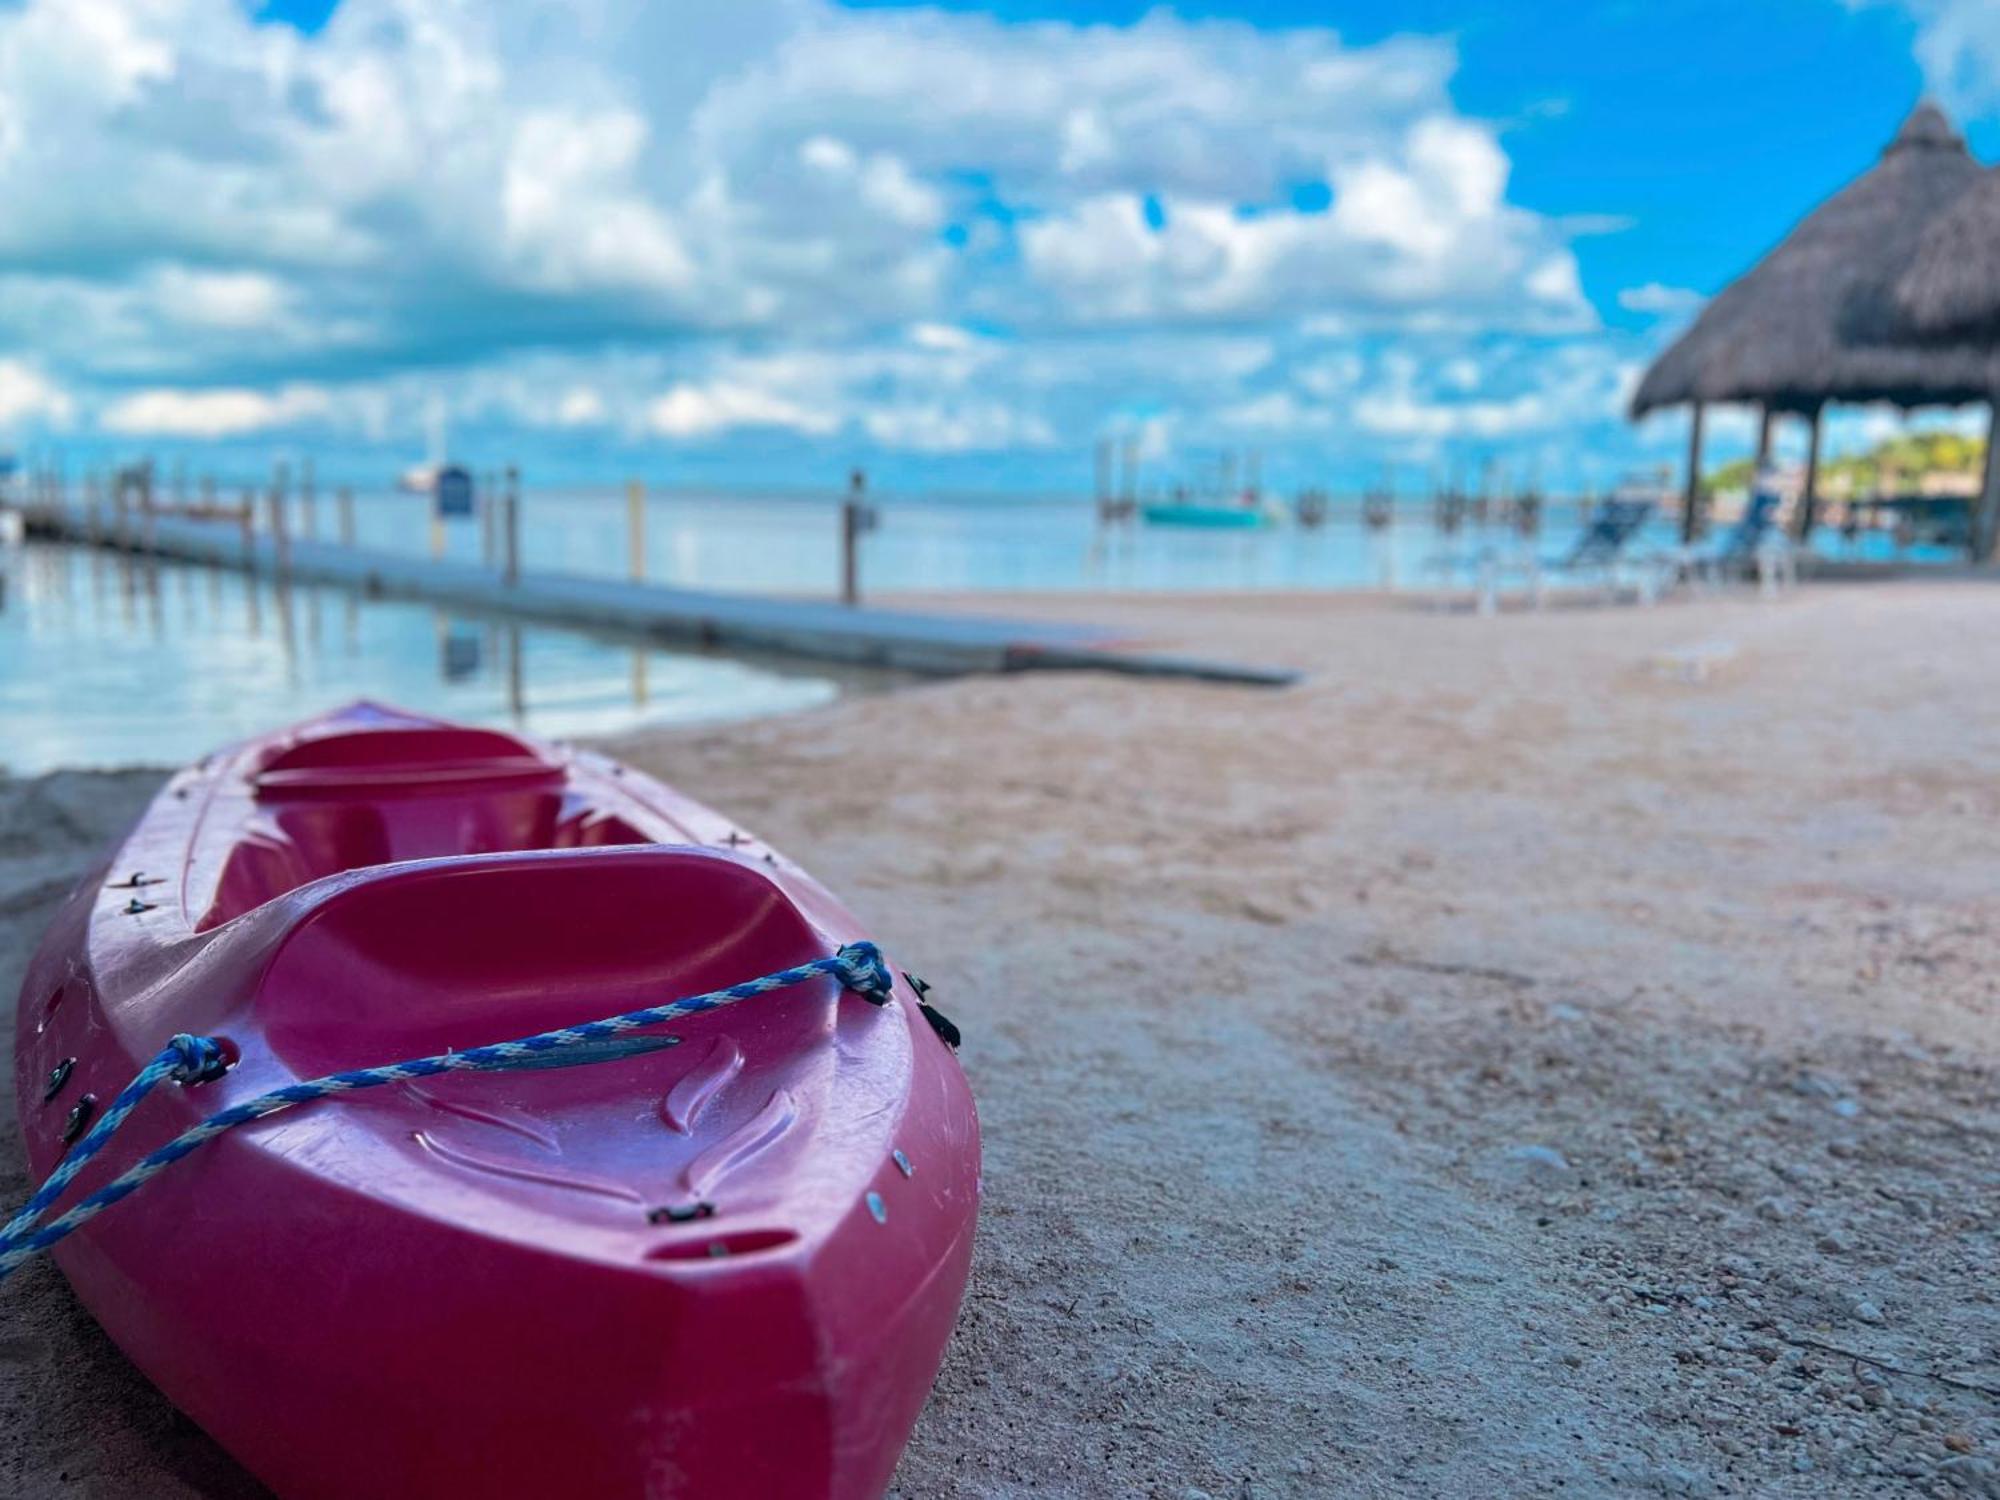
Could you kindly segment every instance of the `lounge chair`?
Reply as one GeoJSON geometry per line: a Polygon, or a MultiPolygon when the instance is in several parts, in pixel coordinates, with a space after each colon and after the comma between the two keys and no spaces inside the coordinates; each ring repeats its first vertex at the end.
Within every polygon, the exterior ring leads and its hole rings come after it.
{"type": "Polygon", "coordinates": [[[1796,581],[1796,562],[1793,550],[1778,521],[1783,498],[1774,489],[1761,484],[1752,493],[1742,515],[1723,533],[1717,545],[1706,549],[1685,549],[1680,560],[1681,577],[1697,577],[1713,585],[1732,578],[1756,577],[1766,593],[1775,593],[1781,584],[1796,581]]]}
{"type": "Polygon", "coordinates": [[[1529,582],[1536,608],[1547,602],[1547,574],[1598,574],[1606,588],[1615,594],[1621,565],[1635,561],[1640,564],[1633,576],[1639,601],[1651,604],[1673,575],[1650,558],[1633,559],[1628,550],[1659,510],[1656,499],[1627,496],[1611,496],[1595,503],[1582,530],[1566,553],[1552,558],[1533,560],[1529,582]]]}

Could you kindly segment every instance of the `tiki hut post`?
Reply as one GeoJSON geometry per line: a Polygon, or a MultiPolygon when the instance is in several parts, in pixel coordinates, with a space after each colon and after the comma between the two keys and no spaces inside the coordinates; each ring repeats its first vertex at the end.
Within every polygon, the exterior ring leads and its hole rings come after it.
{"type": "Polygon", "coordinates": [[[1683,543],[1692,543],[1701,533],[1701,504],[1702,457],[1705,409],[1705,403],[1698,400],[1692,403],[1686,483],[1683,504],[1681,535],[1683,543]]]}
{"type": "Polygon", "coordinates": [[[1971,560],[1976,563],[1990,563],[1995,556],[1996,541],[2000,541],[2000,399],[1992,405],[1981,491],[1971,516],[1970,538],[1971,560]]]}
{"type": "Polygon", "coordinates": [[[1769,403],[1760,406],[1759,432],[1755,460],[1755,470],[1760,473],[1770,462],[1773,445],[1775,413],[1769,403]]]}
{"type": "Polygon", "coordinates": [[[1797,540],[1803,543],[1809,541],[1816,520],[1817,500],[1817,486],[1821,455],[1824,405],[1814,407],[1810,415],[1809,444],[1804,486],[1796,519],[1795,532],[1797,540]]]}

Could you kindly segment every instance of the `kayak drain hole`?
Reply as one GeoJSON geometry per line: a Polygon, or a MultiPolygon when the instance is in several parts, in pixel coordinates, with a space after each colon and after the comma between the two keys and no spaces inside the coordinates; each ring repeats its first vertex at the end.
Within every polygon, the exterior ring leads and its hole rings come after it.
{"type": "Polygon", "coordinates": [[[658,1246],[648,1252],[645,1258],[652,1261],[701,1261],[730,1258],[778,1249],[794,1243],[798,1237],[794,1231],[783,1229],[741,1231],[731,1234],[678,1241],[658,1246]]]}
{"type": "Polygon", "coordinates": [[[56,987],[50,994],[44,1004],[36,1028],[37,1034],[45,1032],[52,1023],[57,1012],[65,1000],[68,986],[64,984],[56,987]]]}

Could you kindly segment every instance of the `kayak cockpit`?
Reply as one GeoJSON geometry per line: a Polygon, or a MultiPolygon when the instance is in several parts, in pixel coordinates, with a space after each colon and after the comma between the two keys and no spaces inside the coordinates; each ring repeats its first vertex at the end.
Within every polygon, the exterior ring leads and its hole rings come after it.
{"type": "MultiPolygon", "coordinates": [[[[504,1040],[662,1003],[809,961],[826,953],[825,940],[764,873],[725,855],[687,848],[656,847],[623,851],[516,854],[443,860],[371,874],[331,890],[286,934],[258,984],[256,1011],[273,1052],[302,1077],[504,1040]]],[[[829,980],[819,1004],[802,991],[739,1013],[734,1022],[781,1051],[813,1046],[824,1036],[836,989],[829,980]]]]}
{"type": "MultiPolygon", "coordinates": [[[[245,800],[227,851],[194,850],[194,862],[217,868],[215,883],[195,930],[206,931],[317,879],[363,867],[468,854],[586,848],[660,841],[674,830],[649,830],[574,786],[566,763],[498,731],[365,719],[343,729],[306,735],[254,759],[217,794],[245,800]]],[[[212,819],[205,825],[217,833],[232,821],[212,819]]]]}

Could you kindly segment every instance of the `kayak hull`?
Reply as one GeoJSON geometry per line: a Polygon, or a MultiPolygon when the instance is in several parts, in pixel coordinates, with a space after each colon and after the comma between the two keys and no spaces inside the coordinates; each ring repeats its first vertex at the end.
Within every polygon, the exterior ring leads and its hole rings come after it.
{"type": "MultiPolygon", "coordinates": [[[[450,1075],[307,1105],[229,1133],[99,1217],[54,1252],[81,1300],[167,1396],[282,1496],[875,1496],[885,1487],[933,1380],[964,1290],[979,1190],[978,1124],[962,1074],[902,979],[884,1007],[816,982],[663,1027],[676,1044],[573,1068],[450,1075]]],[[[360,706],[178,774],[107,865],[67,903],[29,969],[17,1022],[17,1101],[35,1175],[60,1159],[62,1126],[86,1094],[104,1102],[177,1030],[220,1036],[238,1061],[220,1081],[157,1091],[78,1186],[90,1187],[206,1114],[292,1080],[531,1033],[754,978],[864,937],[853,917],[803,873],[711,812],[622,766],[498,737],[385,760],[366,739],[450,728],[360,706]],[[69,1077],[47,1101],[47,1079],[69,1057],[69,1077]]]]}

